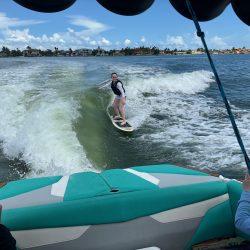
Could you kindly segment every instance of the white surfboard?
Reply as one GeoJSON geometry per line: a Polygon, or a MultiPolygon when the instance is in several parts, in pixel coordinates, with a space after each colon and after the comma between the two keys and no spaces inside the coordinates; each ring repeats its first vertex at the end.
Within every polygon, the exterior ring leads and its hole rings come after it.
{"type": "Polygon", "coordinates": [[[126,123],[126,124],[122,126],[121,124],[122,120],[122,118],[114,119],[114,113],[113,108],[112,106],[108,106],[107,109],[107,113],[113,125],[118,129],[125,132],[133,132],[134,130],[132,126],[127,122],[126,123]]]}

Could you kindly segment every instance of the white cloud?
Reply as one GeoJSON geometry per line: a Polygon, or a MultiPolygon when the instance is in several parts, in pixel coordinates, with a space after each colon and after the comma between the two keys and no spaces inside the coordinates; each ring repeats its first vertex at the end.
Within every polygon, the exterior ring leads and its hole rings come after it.
{"type": "Polygon", "coordinates": [[[143,36],[140,41],[143,43],[147,42],[146,41],[145,37],[143,36]]]}
{"type": "Polygon", "coordinates": [[[71,22],[79,26],[87,28],[87,29],[77,31],[70,27],[67,28],[65,32],[56,32],[51,35],[45,34],[41,34],[40,36],[36,36],[32,34],[29,28],[12,30],[14,29],[7,28],[1,31],[2,37],[0,35],[0,39],[3,38],[1,46],[6,46],[10,48],[24,48],[28,45],[34,48],[38,48],[42,47],[47,48],[52,48],[57,47],[60,49],[68,49],[70,46],[72,49],[83,48],[94,48],[97,46],[108,47],[112,45],[111,41],[104,37],[99,37],[98,34],[108,29],[109,28],[105,25],[97,22],[84,17],[75,16],[71,18],[71,22]]]}
{"type": "Polygon", "coordinates": [[[61,36],[57,33],[55,33],[52,35],[53,36],[49,38],[50,41],[56,43],[65,43],[65,42],[61,36]]]}
{"type": "Polygon", "coordinates": [[[11,27],[15,27],[24,26],[33,25],[43,23],[46,21],[36,20],[21,20],[17,18],[13,18],[7,17],[5,13],[0,12],[0,29],[5,30],[3,29],[7,29],[11,27]]]}
{"type": "Polygon", "coordinates": [[[92,37],[83,36],[77,32],[71,29],[61,33],[55,33],[50,36],[46,34],[42,34],[41,36],[36,36],[32,35],[29,29],[19,30],[12,30],[8,29],[2,32],[3,38],[1,45],[6,46],[10,48],[24,48],[28,45],[34,48],[38,48],[42,47],[48,49],[48,48],[52,49],[57,46],[60,49],[67,49],[71,47],[72,49],[83,48],[83,47],[88,48],[95,48],[96,46],[100,46],[104,48],[108,48],[112,45],[111,41],[104,37],[99,38],[94,36],[92,37]]]}
{"type": "Polygon", "coordinates": [[[124,41],[124,45],[127,46],[129,46],[131,44],[131,40],[127,39],[124,41]]]}
{"type": "Polygon", "coordinates": [[[229,47],[229,45],[223,40],[224,39],[218,36],[215,36],[211,38],[210,37],[209,42],[210,46],[214,48],[224,49],[229,47]]]}
{"type": "Polygon", "coordinates": [[[39,41],[40,39],[38,36],[37,38],[34,36],[29,34],[29,29],[19,30],[12,30],[8,29],[8,30],[3,31],[3,34],[5,38],[5,40],[15,42],[23,42],[25,43],[33,41],[39,41]]]}
{"type": "Polygon", "coordinates": [[[91,40],[90,37],[83,37],[82,39],[87,42],[91,40]]]}
{"type": "Polygon", "coordinates": [[[67,28],[68,32],[72,33],[76,32],[71,28],[67,28]]]}
{"type": "Polygon", "coordinates": [[[94,41],[90,41],[90,45],[95,46],[99,43],[98,42],[93,40],[94,41]]]}
{"type": "Polygon", "coordinates": [[[102,38],[99,42],[98,40],[98,44],[101,46],[110,46],[112,43],[105,38],[102,38]]]}
{"type": "Polygon", "coordinates": [[[6,42],[7,41],[9,41],[19,43],[27,43],[31,42],[40,43],[45,43],[49,42],[58,43],[66,43],[58,33],[54,33],[51,37],[46,37],[48,36],[44,34],[40,37],[36,37],[30,34],[30,30],[29,29],[19,30],[9,30],[9,29],[3,32],[6,42]]]}
{"type": "Polygon", "coordinates": [[[16,48],[16,47],[20,48],[24,48],[28,45],[35,48],[39,48],[42,47],[47,49],[48,48],[52,48],[55,46],[64,46],[65,42],[61,35],[57,33],[55,33],[51,36],[48,37],[46,34],[44,34],[40,36],[35,36],[31,34],[29,29],[19,30],[12,30],[8,29],[2,32],[4,38],[2,44],[4,46],[6,46],[10,48],[16,48]]]}
{"type": "Polygon", "coordinates": [[[48,39],[47,35],[43,34],[41,37],[41,40],[45,42],[48,42],[49,41],[49,37],[48,39]]]}
{"type": "Polygon", "coordinates": [[[80,34],[85,35],[95,35],[105,31],[111,28],[105,24],[95,21],[83,16],[70,16],[70,23],[77,26],[83,27],[86,29],[80,32],[82,33],[80,34]]]}
{"type": "MultiPolygon", "coordinates": [[[[143,35],[138,43],[134,43],[128,38],[123,41],[112,41],[105,37],[101,37],[93,34],[88,36],[81,31],[76,31],[72,28],[68,28],[63,32],[60,33],[56,32],[50,35],[46,34],[41,34],[40,36],[36,36],[32,33],[30,29],[26,28],[22,30],[20,29],[7,29],[0,31],[1,37],[0,35],[0,40],[1,46],[6,46],[10,48],[18,48],[22,49],[29,45],[33,48],[41,48],[52,49],[57,46],[60,49],[66,49],[70,48],[74,49],[83,48],[95,48],[99,46],[105,49],[109,49],[125,47],[131,46],[132,43],[135,46],[159,46],[159,48],[163,49],[167,47],[171,49],[177,48],[178,49],[194,49],[198,47],[202,47],[199,38],[194,34],[183,34],[183,36],[172,36],[168,35],[166,41],[161,41],[155,42],[151,44],[147,44],[148,42],[143,35]],[[184,42],[188,40],[188,44],[184,42]]],[[[209,48],[215,48],[222,49],[230,47],[225,41],[227,39],[217,36],[211,37],[207,37],[209,48]]]]}
{"type": "MultiPolygon", "coordinates": [[[[216,35],[212,37],[209,34],[209,32],[205,32],[205,39],[208,45],[208,48],[211,49],[225,49],[233,47],[229,45],[226,41],[230,40],[230,38],[228,37],[220,37],[216,35]]],[[[188,45],[189,48],[195,49],[198,47],[202,47],[203,49],[203,44],[200,38],[201,37],[198,37],[196,33],[193,33],[193,35],[189,34],[185,37],[187,41],[191,41],[188,45]]]]}
{"type": "Polygon", "coordinates": [[[167,45],[179,47],[186,47],[186,45],[182,36],[167,36],[167,45]]]}

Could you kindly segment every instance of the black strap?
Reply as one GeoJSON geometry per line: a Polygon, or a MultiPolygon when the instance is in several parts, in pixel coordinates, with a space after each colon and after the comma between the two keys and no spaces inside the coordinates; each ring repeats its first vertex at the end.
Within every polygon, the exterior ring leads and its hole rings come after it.
{"type": "Polygon", "coordinates": [[[186,3],[193,20],[197,31],[197,36],[199,36],[200,37],[206,52],[209,61],[215,77],[216,81],[222,97],[228,113],[234,132],[244,157],[248,170],[249,174],[250,172],[250,161],[245,149],[244,145],[242,140],[232,112],[225,93],[221,82],[218,75],[212,59],[207,46],[205,39],[205,35],[202,31],[201,29],[197,18],[195,12],[192,7],[190,0],[186,0],[186,3]]]}

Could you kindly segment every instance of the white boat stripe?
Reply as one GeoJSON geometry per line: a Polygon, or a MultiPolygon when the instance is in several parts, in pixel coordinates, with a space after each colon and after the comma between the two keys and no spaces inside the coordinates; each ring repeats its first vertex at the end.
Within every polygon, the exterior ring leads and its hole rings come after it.
{"type": "Polygon", "coordinates": [[[155,173],[151,173],[151,175],[160,180],[159,187],[162,188],[170,187],[187,185],[211,182],[218,181],[216,182],[221,181],[221,179],[211,176],[195,175],[191,175],[173,174],[155,173]]]}
{"type": "Polygon", "coordinates": [[[160,181],[159,179],[149,174],[144,172],[140,172],[130,168],[126,168],[128,169],[124,169],[124,170],[140,177],[156,185],[158,185],[160,181]]]}
{"type": "Polygon", "coordinates": [[[64,197],[64,196],[67,186],[69,180],[69,176],[63,176],[58,182],[53,184],[51,190],[51,195],[62,197],[64,197]]]}
{"type": "Polygon", "coordinates": [[[29,249],[34,247],[47,246],[45,245],[60,243],[70,241],[77,239],[83,235],[89,228],[91,226],[77,226],[75,227],[69,227],[51,228],[35,229],[29,230],[11,231],[11,233],[16,240],[17,242],[17,246],[22,249],[29,249]]]}
{"type": "Polygon", "coordinates": [[[226,194],[207,200],[199,202],[184,206],[158,213],[150,216],[151,217],[157,221],[163,223],[173,222],[181,220],[196,218],[198,218],[204,216],[207,211],[211,208],[229,199],[229,197],[227,193],[226,194]]]}

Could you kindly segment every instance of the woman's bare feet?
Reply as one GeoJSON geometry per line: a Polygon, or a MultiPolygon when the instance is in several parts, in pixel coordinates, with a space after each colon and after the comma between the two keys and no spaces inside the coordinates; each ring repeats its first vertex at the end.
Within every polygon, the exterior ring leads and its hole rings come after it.
{"type": "Polygon", "coordinates": [[[127,125],[126,124],[126,121],[122,121],[120,125],[123,126],[127,125]]]}

